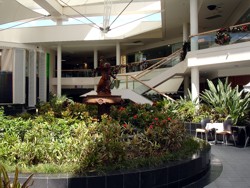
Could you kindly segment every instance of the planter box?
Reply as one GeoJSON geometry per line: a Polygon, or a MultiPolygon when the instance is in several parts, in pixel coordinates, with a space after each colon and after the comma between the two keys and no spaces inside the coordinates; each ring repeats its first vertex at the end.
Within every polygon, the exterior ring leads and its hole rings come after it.
{"type": "MultiPolygon", "coordinates": [[[[201,178],[207,173],[210,168],[210,159],[211,155],[210,151],[210,147],[200,152],[195,154],[188,160],[171,162],[162,166],[155,168],[149,168],[126,171],[122,171],[111,173],[105,173],[97,175],[93,174],[82,176],[73,176],[68,174],[48,175],[37,174],[33,176],[34,184],[32,187],[39,188],[148,188],[173,187],[177,188],[185,186],[197,181],[201,178]]],[[[26,180],[28,176],[20,174],[19,177],[20,183],[26,180]]]]}

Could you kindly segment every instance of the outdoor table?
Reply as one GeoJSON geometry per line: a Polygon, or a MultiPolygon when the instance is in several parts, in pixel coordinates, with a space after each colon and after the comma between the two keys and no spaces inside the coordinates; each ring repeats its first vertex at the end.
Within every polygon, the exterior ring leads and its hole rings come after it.
{"type": "Polygon", "coordinates": [[[206,128],[206,130],[210,130],[214,129],[223,131],[224,127],[223,128],[223,123],[207,123],[206,126],[205,130],[206,128]]]}
{"type": "MultiPolygon", "coordinates": [[[[205,129],[208,131],[212,131],[214,129],[218,131],[223,131],[224,129],[223,123],[207,123],[205,129]]],[[[209,141],[210,144],[215,144],[215,140],[211,140],[213,141],[209,141]]]]}

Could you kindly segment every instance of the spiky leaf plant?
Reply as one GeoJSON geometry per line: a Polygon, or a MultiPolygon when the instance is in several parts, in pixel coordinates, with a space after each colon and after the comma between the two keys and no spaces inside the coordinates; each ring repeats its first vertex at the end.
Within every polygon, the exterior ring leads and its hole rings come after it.
{"type": "Polygon", "coordinates": [[[29,188],[31,185],[32,187],[33,181],[31,181],[33,176],[33,174],[30,175],[25,182],[21,185],[21,184],[18,180],[18,168],[16,168],[14,178],[13,183],[10,182],[10,179],[8,174],[4,166],[2,165],[0,165],[0,188],[29,188]]]}
{"type": "Polygon", "coordinates": [[[207,80],[209,89],[205,89],[200,96],[201,99],[208,105],[217,113],[219,113],[222,118],[226,119],[231,118],[235,124],[244,119],[248,113],[250,109],[250,93],[244,93],[244,90],[239,91],[239,87],[237,86],[233,88],[229,82],[228,84],[228,79],[226,78],[224,83],[219,79],[218,78],[218,83],[216,86],[211,80],[207,80]]]}

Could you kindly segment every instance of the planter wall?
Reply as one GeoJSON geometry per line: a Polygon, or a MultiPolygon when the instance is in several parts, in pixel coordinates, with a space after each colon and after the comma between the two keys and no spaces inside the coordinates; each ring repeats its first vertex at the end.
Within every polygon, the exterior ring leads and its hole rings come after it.
{"type": "Polygon", "coordinates": [[[184,122],[184,125],[187,132],[188,133],[193,136],[195,136],[196,128],[201,128],[201,123],[188,122],[184,122]]]}
{"type": "MultiPolygon", "coordinates": [[[[161,188],[166,187],[168,188],[173,187],[175,188],[182,187],[198,180],[207,173],[210,168],[210,148],[193,155],[191,159],[183,161],[173,162],[157,168],[145,169],[141,169],[130,171],[122,172],[118,172],[110,174],[96,175],[90,175],[79,177],[65,174],[59,175],[35,175],[33,178],[35,184],[31,187],[38,188],[161,188]]],[[[22,182],[26,180],[28,176],[20,175],[19,179],[22,182]]]]}

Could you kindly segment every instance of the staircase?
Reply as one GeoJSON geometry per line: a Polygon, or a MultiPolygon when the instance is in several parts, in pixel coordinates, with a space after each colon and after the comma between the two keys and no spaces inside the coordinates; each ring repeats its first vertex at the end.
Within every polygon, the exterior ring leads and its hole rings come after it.
{"type": "Polygon", "coordinates": [[[187,68],[187,63],[184,61],[181,62],[170,68],[167,68],[162,72],[148,81],[144,81],[145,84],[142,84],[132,90],[139,94],[144,94],[149,91],[152,89],[150,88],[155,88],[157,91],[157,87],[159,87],[162,85],[166,85],[165,82],[171,79],[176,78],[174,79],[179,79],[177,83],[180,85],[183,79],[182,75],[184,74],[187,68]]]}
{"type": "Polygon", "coordinates": [[[137,94],[142,96],[143,94],[150,93],[157,93],[162,95],[167,98],[170,98],[163,93],[172,93],[176,92],[182,83],[183,79],[183,75],[187,69],[187,61],[180,61],[180,56],[181,50],[178,50],[169,56],[162,59],[145,70],[133,75],[122,75],[127,77],[125,81],[121,79],[121,83],[119,89],[129,89],[137,94]]]}
{"type": "MultiPolygon", "coordinates": [[[[124,99],[128,99],[137,103],[143,104],[145,103],[152,104],[152,101],[151,101],[142,95],[146,93],[152,91],[162,95],[167,98],[170,98],[163,93],[167,92],[161,92],[160,87],[169,87],[170,82],[175,88],[179,88],[183,80],[183,75],[187,69],[187,61],[179,61],[180,54],[180,50],[167,57],[154,64],[145,70],[140,72],[136,75],[127,74],[121,75],[117,75],[118,79],[120,80],[120,84],[119,88],[110,90],[112,95],[120,95],[124,99]]],[[[92,91],[81,96],[83,97],[89,95],[97,95],[96,91],[92,91]]],[[[176,90],[172,92],[176,92],[176,90]]]]}

